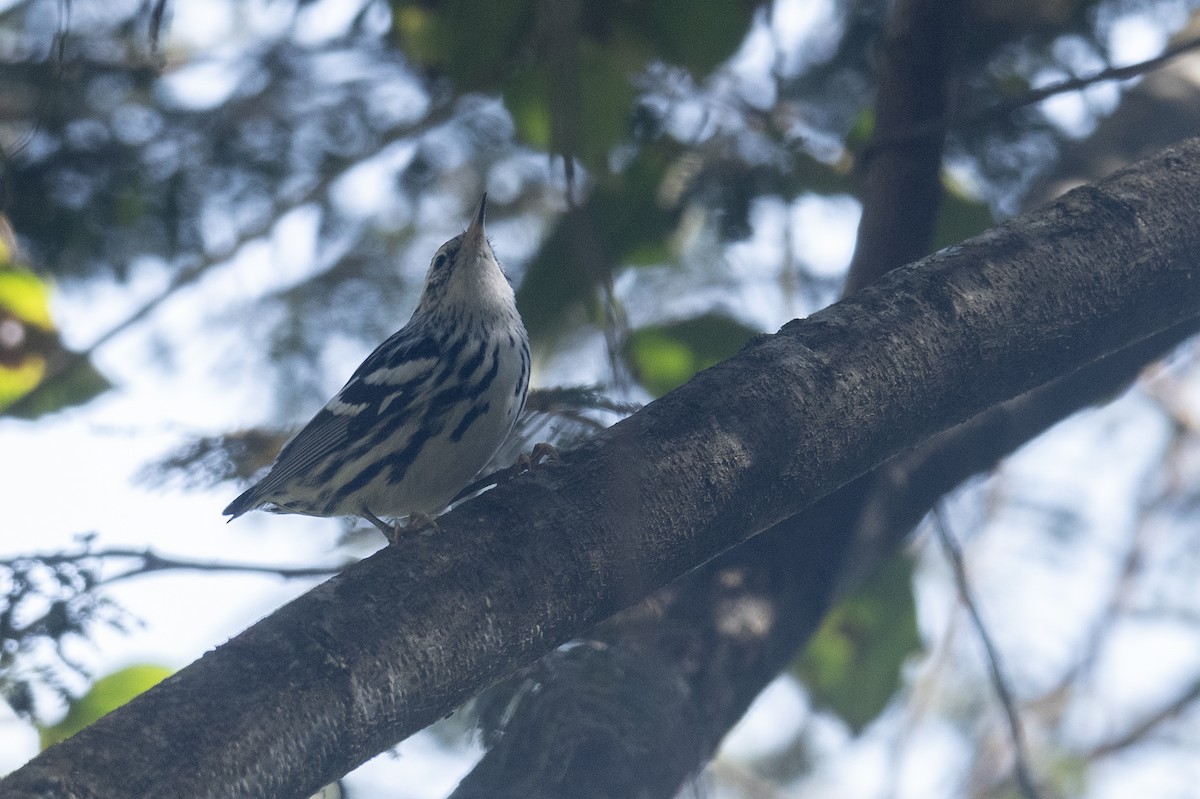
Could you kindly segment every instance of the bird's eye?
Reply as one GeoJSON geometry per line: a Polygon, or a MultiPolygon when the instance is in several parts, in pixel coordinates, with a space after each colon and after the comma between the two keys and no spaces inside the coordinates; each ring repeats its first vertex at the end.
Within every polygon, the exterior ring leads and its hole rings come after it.
{"type": "Polygon", "coordinates": [[[433,265],[435,269],[440,269],[445,266],[448,257],[444,254],[438,254],[435,259],[433,265]]]}

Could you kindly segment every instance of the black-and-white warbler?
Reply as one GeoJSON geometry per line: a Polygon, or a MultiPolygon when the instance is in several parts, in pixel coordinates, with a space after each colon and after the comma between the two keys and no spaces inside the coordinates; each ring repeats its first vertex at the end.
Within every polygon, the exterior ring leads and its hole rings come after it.
{"type": "Polygon", "coordinates": [[[445,507],[489,461],[512,430],[525,402],[531,368],[528,340],[512,290],[484,234],[485,193],[466,232],[444,243],[431,261],[417,309],[407,324],[385,341],[360,365],[345,385],[282,449],[267,475],[228,505],[223,512],[233,518],[254,509],[319,516],[355,515],[370,520],[391,540],[397,530],[380,517],[428,518],[445,507]]]}

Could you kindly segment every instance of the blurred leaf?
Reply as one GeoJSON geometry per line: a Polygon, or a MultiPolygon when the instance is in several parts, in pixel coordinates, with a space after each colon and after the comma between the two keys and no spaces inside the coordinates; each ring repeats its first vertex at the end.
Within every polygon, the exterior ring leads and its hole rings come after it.
{"type": "Polygon", "coordinates": [[[393,29],[397,41],[414,60],[449,77],[458,92],[502,93],[523,141],[542,150],[574,156],[596,171],[604,170],[613,147],[628,134],[636,97],[634,79],[654,59],[686,67],[696,76],[706,75],[736,51],[750,25],[756,4],[739,0],[709,3],[701,14],[687,0],[654,0],[637,4],[610,0],[582,4],[521,2],[491,3],[480,0],[453,0],[433,6],[419,0],[403,0],[394,4],[393,29]]]}
{"type": "Polygon", "coordinates": [[[827,164],[802,151],[798,151],[793,154],[791,166],[795,177],[794,193],[809,192],[825,195],[855,195],[856,188],[852,173],[851,159],[845,157],[841,163],[827,164]]]}
{"type": "Polygon", "coordinates": [[[939,210],[934,237],[934,249],[937,250],[963,241],[981,233],[995,224],[995,220],[988,204],[969,195],[952,181],[946,180],[946,187],[939,210]]]}
{"type": "Polygon", "coordinates": [[[684,383],[697,372],[733,356],[758,332],[736,320],[718,313],[711,313],[688,320],[636,330],[629,338],[624,355],[644,386],[657,396],[663,394],[684,383]]]}
{"type": "MultiPolygon", "coordinates": [[[[41,383],[37,384],[31,392],[18,398],[7,406],[0,402],[0,413],[24,419],[32,419],[89,401],[112,387],[112,383],[87,360],[79,360],[41,383]]],[[[71,353],[65,353],[65,357],[76,357],[71,353]]]]}
{"type": "Polygon", "coordinates": [[[6,216],[0,214],[0,413],[30,418],[91,398],[110,385],[86,360],[77,368],[70,370],[69,378],[52,387],[56,377],[46,378],[47,373],[52,375],[74,356],[63,347],[54,325],[50,307],[51,286],[32,271],[19,265],[15,238],[6,216]]]}
{"type": "Polygon", "coordinates": [[[55,725],[39,728],[42,749],[67,738],[156,684],[172,674],[172,670],[161,666],[141,664],[128,667],[95,681],[90,690],[81,697],[70,702],[69,710],[64,719],[55,725]]]}
{"type": "Polygon", "coordinates": [[[9,241],[0,240],[0,408],[5,407],[37,386],[45,374],[48,360],[62,350],[51,318],[49,302],[50,287],[32,272],[12,265],[13,249],[9,241]]]}
{"type": "Polygon", "coordinates": [[[49,307],[50,286],[30,271],[12,266],[7,256],[7,248],[0,243],[0,308],[4,308],[12,315],[23,322],[47,329],[54,328],[49,307]]]}
{"type": "Polygon", "coordinates": [[[729,0],[705,3],[701,9],[691,0],[655,0],[651,2],[628,4],[628,8],[635,13],[654,51],[665,60],[685,67],[697,76],[706,75],[732,54],[742,42],[751,23],[753,13],[758,4],[741,0],[729,0]]]}
{"type": "Polygon", "coordinates": [[[793,665],[792,671],[808,688],[815,703],[831,709],[856,732],[860,731],[883,710],[899,686],[902,666],[907,658],[920,649],[912,590],[913,566],[911,558],[902,554],[894,557],[867,583],[832,609],[806,649],[793,665]]]}
{"type": "Polygon", "coordinates": [[[411,2],[403,0],[393,4],[393,31],[400,45],[415,60],[444,74],[452,80],[458,93],[479,92],[496,93],[502,90],[515,68],[525,60],[527,38],[535,34],[534,2],[514,0],[500,4],[481,0],[450,0],[434,5],[418,0],[411,2]]]}
{"type": "Polygon", "coordinates": [[[110,387],[108,381],[89,363],[64,348],[55,329],[50,309],[51,287],[35,273],[16,264],[15,240],[4,216],[0,214],[0,413],[26,418],[31,418],[88,400],[110,387]]]}
{"type": "MultiPolygon", "coordinates": [[[[30,391],[40,383],[45,372],[45,362],[37,358],[27,358],[14,365],[0,365],[0,410],[30,391]]],[[[0,329],[9,322],[0,311],[0,329]]]]}
{"type": "Polygon", "coordinates": [[[596,314],[598,290],[623,265],[645,264],[648,253],[659,252],[678,220],[679,208],[659,201],[658,189],[674,151],[667,143],[660,142],[642,149],[636,159],[620,174],[603,174],[584,204],[562,215],[527,269],[518,292],[518,306],[535,346],[551,346],[563,329],[596,314]]]}
{"type": "Polygon", "coordinates": [[[852,152],[859,152],[870,144],[875,129],[875,116],[873,108],[864,108],[854,116],[852,125],[845,137],[845,146],[852,152]]]}

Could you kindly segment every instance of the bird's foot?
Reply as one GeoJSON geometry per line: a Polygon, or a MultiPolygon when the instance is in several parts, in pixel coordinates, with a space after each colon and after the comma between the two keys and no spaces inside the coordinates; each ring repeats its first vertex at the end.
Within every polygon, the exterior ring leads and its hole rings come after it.
{"type": "Polygon", "coordinates": [[[439,527],[434,517],[424,513],[414,513],[409,515],[404,522],[398,522],[392,525],[390,532],[386,534],[390,545],[397,546],[402,538],[409,537],[415,534],[429,535],[438,531],[439,527]]]}
{"type": "Polygon", "coordinates": [[[506,479],[512,479],[522,473],[534,470],[546,462],[556,462],[560,460],[559,452],[554,446],[546,442],[539,442],[533,448],[530,454],[521,453],[514,467],[516,472],[506,479]]]}
{"type": "Polygon", "coordinates": [[[417,533],[428,534],[438,531],[438,525],[432,516],[422,513],[412,513],[402,522],[388,523],[376,516],[368,510],[364,510],[361,515],[378,528],[392,546],[398,545],[401,539],[417,533]]]}
{"type": "Polygon", "coordinates": [[[559,452],[552,444],[541,442],[534,446],[530,454],[522,453],[514,464],[496,472],[488,478],[490,483],[497,486],[510,481],[523,473],[530,472],[538,468],[545,462],[559,460],[559,452]]]}
{"type": "Polygon", "coordinates": [[[493,486],[498,486],[510,481],[519,475],[537,468],[545,462],[559,460],[559,454],[557,449],[549,443],[542,442],[535,445],[531,453],[527,454],[522,453],[514,464],[491,473],[473,482],[462,490],[451,500],[451,505],[493,486]]]}

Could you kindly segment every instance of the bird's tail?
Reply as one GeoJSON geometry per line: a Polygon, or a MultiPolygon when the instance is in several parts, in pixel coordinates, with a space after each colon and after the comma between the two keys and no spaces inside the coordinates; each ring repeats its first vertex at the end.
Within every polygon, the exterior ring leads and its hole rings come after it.
{"type": "Polygon", "coordinates": [[[258,493],[258,485],[256,484],[244,492],[232,501],[222,512],[223,515],[230,516],[229,522],[245,513],[255,509],[264,503],[258,493]]]}

